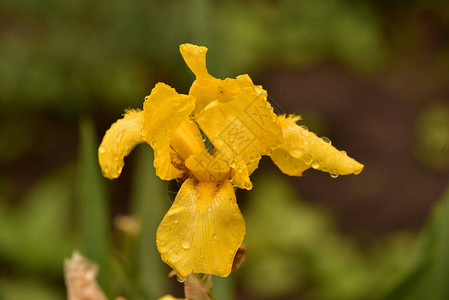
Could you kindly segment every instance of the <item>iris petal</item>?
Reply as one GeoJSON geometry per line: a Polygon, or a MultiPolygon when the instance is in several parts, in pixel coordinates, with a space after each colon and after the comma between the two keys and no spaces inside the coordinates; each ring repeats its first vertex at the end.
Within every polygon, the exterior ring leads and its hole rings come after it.
{"type": "Polygon", "coordinates": [[[143,123],[144,121],[143,112],[139,110],[130,110],[124,113],[124,117],[115,122],[106,132],[98,151],[99,162],[104,176],[110,179],[115,179],[120,175],[124,165],[124,159],[136,145],[143,142],[142,133],[143,123]]]}
{"type": "Polygon", "coordinates": [[[215,147],[234,170],[232,180],[233,184],[240,188],[251,189],[252,185],[249,179],[249,175],[257,168],[261,155],[270,154],[272,149],[282,142],[282,133],[279,125],[276,121],[276,117],[271,106],[266,100],[266,93],[261,92],[253,85],[248,85],[246,88],[240,89],[240,92],[233,101],[223,103],[218,101],[211,102],[197,117],[196,121],[215,147]]]}
{"type": "Polygon", "coordinates": [[[180,52],[188,66],[195,75],[196,79],[191,86],[188,94],[196,97],[196,101],[195,112],[198,113],[208,104],[212,101],[218,99],[219,87],[221,84],[221,80],[213,77],[208,72],[206,66],[206,54],[208,49],[205,47],[188,44],[182,44],[180,47],[180,52]]]}
{"type": "Polygon", "coordinates": [[[171,158],[175,153],[170,146],[171,138],[176,130],[184,121],[188,120],[190,114],[194,108],[194,98],[191,96],[179,94],[171,87],[163,83],[157,83],[150,95],[146,97],[144,104],[144,114],[143,139],[152,146],[155,155],[154,164],[157,176],[164,180],[170,180],[181,177],[184,171],[174,166],[171,158]]]}
{"type": "Polygon", "coordinates": [[[194,176],[197,179],[201,181],[221,181],[230,175],[230,169],[227,163],[223,159],[222,157],[218,157],[210,155],[206,149],[201,152],[190,156],[185,162],[185,165],[194,176]]]}
{"type": "Polygon", "coordinates": [[[172,206],[163,219],[157,231],[157,246],[163,260],[175,270],[180,278],[184,278],[193,273],[199,273],[212,274],[224,277],[230,274],[235,254],[243,240],[245,233],[245,222],[237,205],[233,187],[229,180],[221,182],[201,182],[194,179],[187,179],[181,187],[172,206]]]}
{"type": "Polygon", "coordinates": [[[274,150],[270,156],[273,161],[278,167],[282,172],[290,176],[301,176],[304,171],[310,168],[310,166],[306,164],[300,159],[294,157],[289,154],[289,152],[282,148],[279,148],[274,150]]]}
{"type": "Polygon", "coordinates": [[[207,47],[190,44],[187,43],[180,45],[180,51],[183,58],[188,66],[195,75],[195,76],[204,78],[213,76],[209,75],[206,66],[206,54],[208,50],[207,47]]]}
{"type": "Polygon", "coordinates": [[[287,116],[283,115],[278,117],[279,123],[281,124],[284,141],[282,145],[277,149],[273,151],[272,159],[285,174],[300,176],[305,169],[304,164],[310,167],[335,175],[359,174],[362,170],[364,166],[347,155],[346,152],[337,150],[329,141],[326,141],[304,127],[296,124],[300,117],[296,116],[287,116]],[[290,165],[291,163],[296,164],[299,168],[294,171],[294,166],[290,165]]]}

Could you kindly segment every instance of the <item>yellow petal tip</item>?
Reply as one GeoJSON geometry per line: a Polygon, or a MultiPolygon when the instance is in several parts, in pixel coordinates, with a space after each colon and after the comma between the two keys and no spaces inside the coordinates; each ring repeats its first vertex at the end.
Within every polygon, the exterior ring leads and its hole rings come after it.
{"type": "Polygon", "coordinates": [[[143,141],[142,135],[143,121],[143,112],[139,110],[126,110],[123,118],[117,121],[107,130],[100,146],[98,149],[98,157],[102,172],[105,177],[109,179],[115,179],[120,175],[124,165],[124,159],[135,146],[143,141]]]}
{"type": "Polygon", "coordinates": [[[180,51],[183,58],[186,63],[191,70],[197,77],[201,77],[210,76],[207,71],[206,64],[206,55],[208,48],[203,46],[199,46],[187,43],[180,45],[180,51]]]}

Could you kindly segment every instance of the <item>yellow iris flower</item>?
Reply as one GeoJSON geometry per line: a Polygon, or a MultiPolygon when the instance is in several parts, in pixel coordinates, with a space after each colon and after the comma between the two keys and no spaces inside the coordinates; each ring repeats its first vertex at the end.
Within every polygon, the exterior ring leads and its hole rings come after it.
{"type": "Polygon", "coordinates": [[[361,172],[364,166],[305,128],[296,124],[300,117],[292,115],[276,115],[267,99],[267,92],[260,86],[254,85],[248,74],[222,80],[210,76],[205,65],[207,48],[190,44],[182,44],[179,49],[188,66],[196,76],[188,95],[180,94],[164,83],[157,83],[143,104],[143,110],[128,110],[106,133],[98,150],[100,166],[105,177],[113,179],[119,176],[124,165],[124,158],[138,143],[147,142],[154,150],[154,165],[158,176],[164,180],[177,180],[183,182],[174,202],[162,221],[157,231],[157,246],[163,260],[175,270],[181,279],[192,273],[200,273],[229,276],[236,252],[241,245],[245,234],[245,222],[236,202],[234,188],[252,189],[252,184],[249,177],[257,168],[262,155],[269,155],[282,172],[292,176],[299,176],[310,167],[327,172],[334,176],[361,172]],[[205,148],[203,133],[211,143],[211,149],[205,148]]]}

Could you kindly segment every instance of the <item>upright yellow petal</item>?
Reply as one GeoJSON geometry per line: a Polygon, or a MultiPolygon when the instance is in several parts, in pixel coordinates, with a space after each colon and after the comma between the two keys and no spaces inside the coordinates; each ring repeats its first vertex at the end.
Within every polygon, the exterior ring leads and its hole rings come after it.
{"type": "Polygon", "coordinates": [[[180,45],[180,51],[183,58],[186,63],[193,73],[194,73],[196,77],[204,78],[213,76],[209,75],[206,66],[206,54],[209,48],[202,46],[198,46],[187,43],[184,44],[180,45]]]}
{"type": "Polygon", "coordinates": [[[214,77],[208,73],[206,65],[206,56],[208,49],[203,46],[198,46],[190,44],[182,44],[180,47],[180,51],[183,58],[188,66],[195,75],[196,79],[193,83],[188,94],[196,97],[195,115],[202,110],[211,102],[217,100],[220,102],[226,102],[233,101],[237,95],[238,95],[248,88],[255,89],[259,93],[264,94],[266,99],[266,91],[263,90],[261,86],[255,86],[247,74],[239,76],[235,79],[229,78],[222,80],[214,77]]]}
{"type": "Polygon", "coordinates": [[[98,151],[99,162],[104,176],[110,179],[114,179],[120,176],[124,163],[124,159],[136,145],[143,142],[142,133],[143,123],[144,121],[143,112],[139,110],[130,110],[124,113],[124,117],[115,122],[106,132],[98,151]]]}
{"type": "Polygon", "coordinates": [[[177,154],[172,149],[170,145],[171,140],[176,130],[184,121],[188,120],[190,114],[194,108],[194,98],[191,96],[179,94],[171,87],[163,83],[157,83],[150,95],[146,97],[144,104],[144,114],[143,139],[152,146],[155,155],[154,164],[157,176],[164,180],[169,180],[181,177],[184,171],[175,167],[172,163],[172,157],[177,154]]]}
{"type": "Polygon", "coordinates": [[[221,154],[234,171],[232,179],[233,184],[240,188],[251,189],[252,185],[249,179],[249,175],[256,169],[261,156],[271,153],[272,149],[278,146],[282,141],[282,133],[272,107],[266,100],[266,94],[260,92],[254,87],[248,87],[240,92],[233,101],[224,103],[217,101],[210,103],[197,117],[196,121],[215,147],[221,154]]]}
{"type": "Polygon", "coordinates": [[[180,278],[185,278],[192,273],[199,273],[212,274],[224,277],[230,274],[235,255],[243,240],[245,233],[245,223],[237,205],[233,187],[229,180],[221,182],[203,182],[188,178],[181,187],[172,206],[163,219],[157,231],[157,246],[163,260],[174,269],[180,278]]]}
{"type": "Polygon", "coordinates": [[[196,79],[193,83],[189,91],[189,95],[195,96],[196,100],[195,113],[200,111],[208,104],[212,101],[218,99],[219,87],[221,83],[220,79],[215,78],[208,73],[206,66],[206,54],[208,49],[206,47],[189,44],[182,44],[180,47],[180,51],[183,58],[188,66],[195,75],[196,79]]]}
{"type": "Polygon", "coordinates": [[[364,166],[348,156],[345,151],[340,151],[333,147],[330,142],[318,137],[314,133],[309,131],[305,127],[295,124],[300,118],[296,116],[287,116],[283,115],[278,117],[279,123],[281,124],[284,142],[278,149],[274,150],[271,156],[273,160],[285,174],[299,176],[309,167],[336,175],[359,174],[362,170],[364,166]]]}
{"type": "Polygon", "coordinates": [[[226,178],[230,176],[230,169],[228,165],[224,159],[220,156],[212,156],[206,149],[194,155],[192,155],[185,161],[185,165],[190,171],[197,180],[202,181],[222,181],[226,178]]]}

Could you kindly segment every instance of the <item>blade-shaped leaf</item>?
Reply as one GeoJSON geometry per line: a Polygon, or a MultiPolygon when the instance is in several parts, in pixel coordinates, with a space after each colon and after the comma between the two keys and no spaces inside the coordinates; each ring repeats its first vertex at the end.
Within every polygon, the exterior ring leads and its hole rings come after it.
{"type": "Polygon", "coordinates": [[[148,299],[155,299],[167,293],[168,277],[167,275],[170,270],[162,261],[156,247],[156,230],[170,204],[166,189],[167,185],[157,177],[153,165],[153,153],[150,147],[145,145],[141,145],[136,148],[137,156],[132,191],[132,212],[141,222],[141,230],[139,239],[136,260],[137,258],[137,269],[138,285],[148,299]]]}
{"type": "Polygon", "coordinates": [[[449,299],[449,187],[444,193],[441,199],[435,207],[430,219],[427,227],[423,233],[421,238],[421,242],[412,261],[412,266],[408,275],[393,288],[386,296],[381,299],[386,300],[406,299],[415,300],[428,300],[426,299],[440,300],[449,299]]]}
{"type": "Polygon", "coordinates": [[[109,214],[109,209],[103,184],[104,179],[102,177],[97,158],[97,142],[95,134],[94,126],[90,120],[84,120],[80,122],[79,156],[78,167],[78,201],[77,205],[78,215],[78,223],[80,231],[80,245],[79,249],[85,256],[99,265],[99,274],[98,281],[106,293],[110,295],[111,284],[109,279],[110,275],[109,255],[110,245],[109,214]]]}

